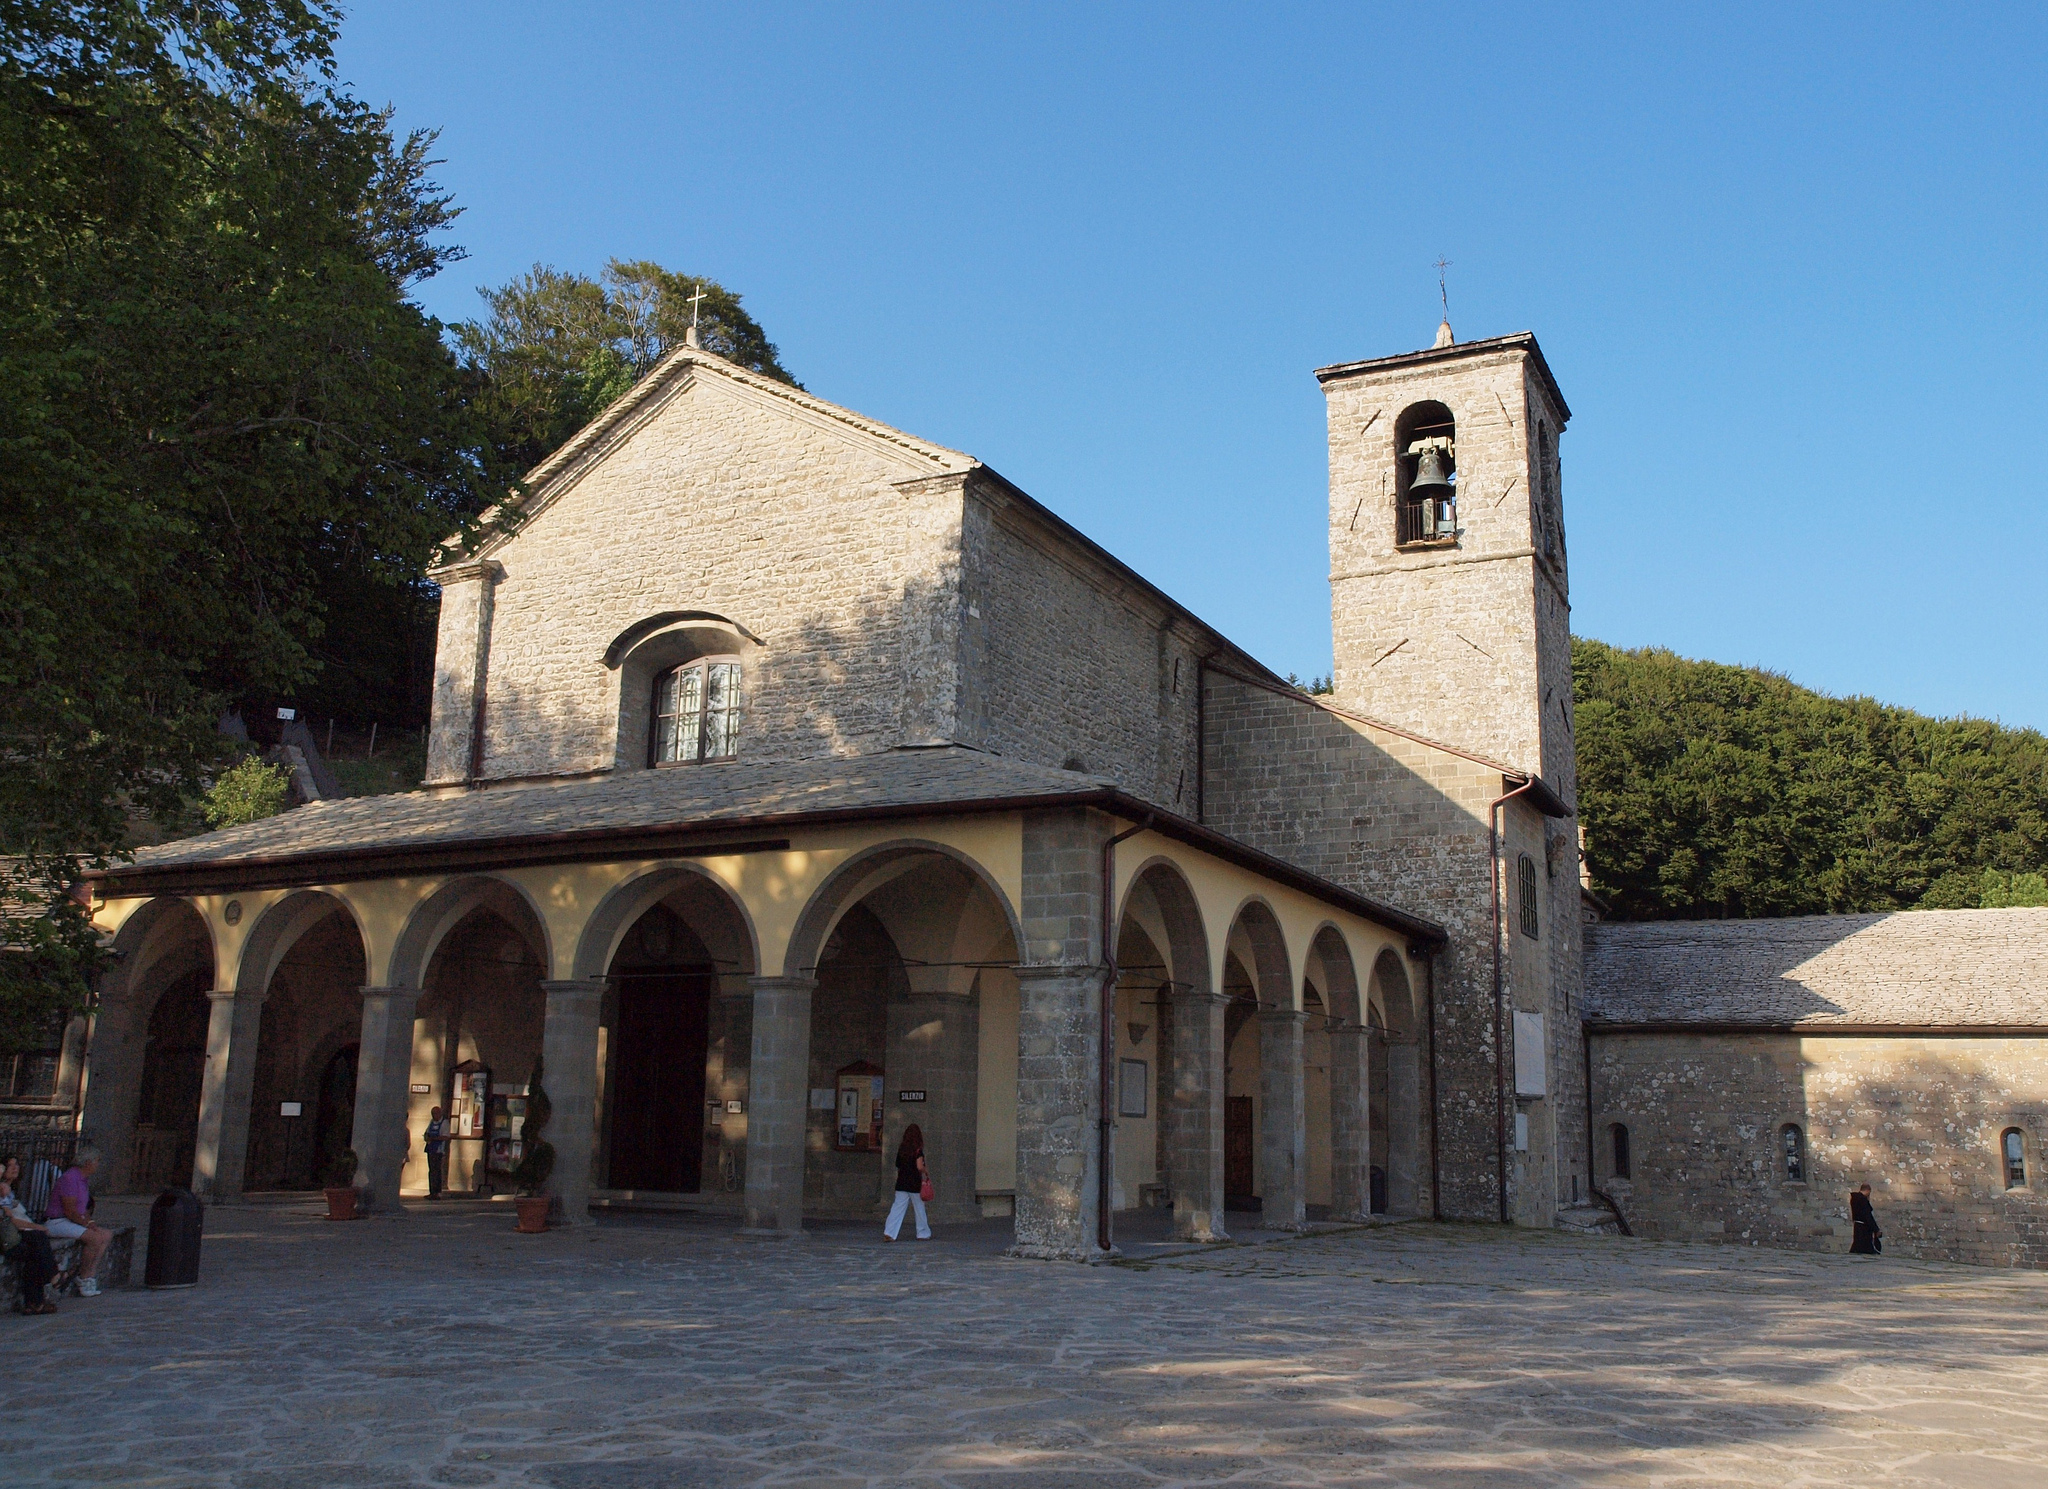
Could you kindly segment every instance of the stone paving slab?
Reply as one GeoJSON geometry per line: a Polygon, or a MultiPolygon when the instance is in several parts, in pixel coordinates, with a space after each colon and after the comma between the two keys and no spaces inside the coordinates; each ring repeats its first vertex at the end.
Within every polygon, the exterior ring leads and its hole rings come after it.
{"type": "Polygon", "coordinates": [[[1170,1485],[1607,1486],[2034,1486],[2047,1482],[2048,1277],[1927,1264],[1415,1224],[1342,1231],[1090,1268],[1001,1258],[1001,1224],[961,1227],[932,1243],[883,1244],[870,1227],[824,1226],[801,1242],[748,1241],[713,1220],[615,1216],[590,1229],[517,1237],[505,1206],[464,1205],[336,1226],[293,1204],[212,1210],[198,1289],[69,1300],[55,1319],[6,1318],[9,1420],[52,1423],[49,1433],[14,1432],[0,1459],[0,1484],[229,1489],[467,1485],[570,1489],[720,1489],[793,1484],[932,1489],[1144,1489],[1170,1485]]]}

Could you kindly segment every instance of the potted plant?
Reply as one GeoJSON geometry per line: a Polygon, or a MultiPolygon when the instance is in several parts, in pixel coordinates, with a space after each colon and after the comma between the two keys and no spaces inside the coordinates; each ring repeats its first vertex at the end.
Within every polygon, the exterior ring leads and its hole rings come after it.
{"type": "Polygon", "coordinates": [[[325,1197],[328,1205],[328,1218],[331,1222],[358,1219],[358,1191],[352,1183],[359,1163],[358,1157],[352,1148],[341,1150],[331,1161],[323,1180],[325,1197]]]}
{"type": "Polygon", "coordinates": [[[551,1116],[551,1105],[542,1084],[543,1062],[537,1057],[529,1083],[526,1116],[520,1131],[522,1157],[511,1173],[516,1186],[517,1232],[540,1233],[547,1229],[552,1199],[546,1188],[555,1160],[555,1149],[542,1138],[542,1133],[551,1116]]]}

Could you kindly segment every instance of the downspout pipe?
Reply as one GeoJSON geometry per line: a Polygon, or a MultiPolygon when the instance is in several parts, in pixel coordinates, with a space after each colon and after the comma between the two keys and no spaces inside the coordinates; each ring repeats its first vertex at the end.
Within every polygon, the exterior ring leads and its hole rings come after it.
{"type": "Polygon", "coordinates": [[[1503,954],[1503,899],[1501,883],[1501,845],[1504,834],[1502,814],[1508,803],[1532,790],[1538,779],[1530,776],[1517,787],[1494,799],[1489,806],[1489,869],[1493,950],[1492,963],[1492,986],[1495,1047],[1496,1130],[1499,1222],[1506,1225],[1511,1223],[1508,1188],[1508,1145],[1505,1046],[1506,1041],[1503,954]]]}
{"type": "Polygon", "coordinates": [[[1098,1121],[1098,1246],[1105,1253],[1112,1249],[1114,1129],[1113,1080],[1115,993],[1118,974],[1115,945],[1114,865],[1116,845],[1149,829],[1157,818],[1148,813],[1143,822],[1108,838],[1103,844],[1101,866],[1101,933],[1104,973],[1100,1002],[1098,1121]]]}

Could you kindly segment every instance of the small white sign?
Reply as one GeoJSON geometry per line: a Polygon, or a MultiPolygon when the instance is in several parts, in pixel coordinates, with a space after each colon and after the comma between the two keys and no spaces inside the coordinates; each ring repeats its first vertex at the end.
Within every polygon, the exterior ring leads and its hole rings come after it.
{"type": "Polygon", "coordinates": [[[746,1106],[742,1100],[730,1099],[725,1102],[725,1112],[732,1114],[743,1114],[746,1106]]]}
{"type": "Polygon", "coordinates": [[[277,718],[281,721],[294,721],[297,711],[293,708],[279,707],[276,712],[277,718]]]}
{"type": "Polygon", "coordinates": [[[302,1103],[297,1101],[281,1101],[280,1106],[280,1117],[295,1118],[302,1116],[302,1103]]]}
{"type": "Polygon", "coordinates": [[[898,1092],[898,1103],[909,1103],[913,1104],[927,1102],[927,1092],[922,1089],[905,1089],[898,1092]]]}
{"type": "Polygon", "coordinates": [[[433,1087],[428,1083],[411,1083],[410,1090],[412,1094],[431,1094],[433,1087]]]}

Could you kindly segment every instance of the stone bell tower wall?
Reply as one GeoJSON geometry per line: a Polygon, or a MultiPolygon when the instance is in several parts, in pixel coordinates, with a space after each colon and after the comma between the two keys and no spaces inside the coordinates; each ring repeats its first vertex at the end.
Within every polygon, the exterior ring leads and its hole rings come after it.
{"type": "Polygon", "coordinates": [[[1561,790],[1569,776],[1569,617],[1553,453],[1567,413],[1531,336],[1521,335],[1323,369],[1330,449],[1330,543],[1336,697],[1343,706],[1544,776],[1561,790]],[[1397,515],[1403,415],[1428,401],[1447,407],[1456,424],[1457,532],[1454,540],[1405,544],[1398,542],[1397,515]]]}

